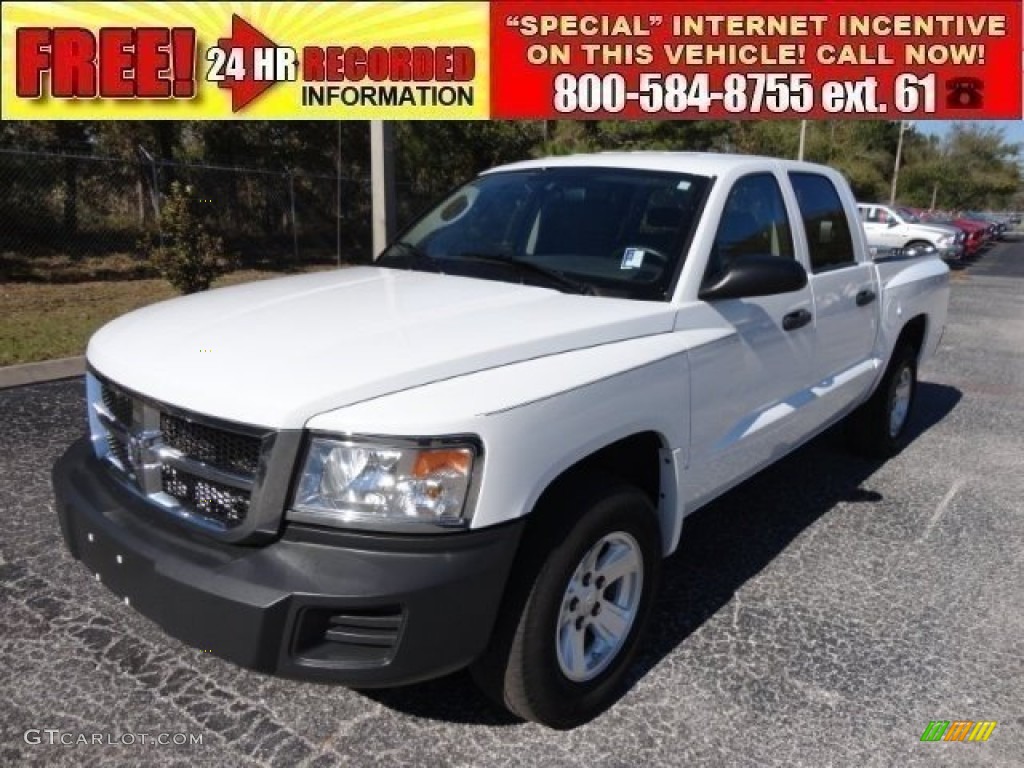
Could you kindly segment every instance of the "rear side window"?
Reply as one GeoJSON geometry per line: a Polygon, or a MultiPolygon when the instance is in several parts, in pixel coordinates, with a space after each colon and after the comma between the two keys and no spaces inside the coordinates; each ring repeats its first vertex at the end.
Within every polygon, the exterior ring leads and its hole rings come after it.
{"type": "Polygon", "coordinates": [[[830,178],[814,173],[791,172],[789,176],[796,195],[807,239],[812,272],[820,272],[854,265],[856,260],[849,223],[838,193],[830,178]]]}
{"type": "Polygon", "coordinates": [[[888,213],[883,209],[875,207],[861,207],[859,210],[861,219],[866,222],[871,223],[886,223],[888,220],[888,213]]]}

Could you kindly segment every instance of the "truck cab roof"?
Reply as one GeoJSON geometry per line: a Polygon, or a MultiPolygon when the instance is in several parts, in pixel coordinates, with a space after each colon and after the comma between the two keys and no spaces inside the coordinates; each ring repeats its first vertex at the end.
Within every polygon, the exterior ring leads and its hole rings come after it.
{"type": "Polygon", "coordinates": [[[826,166],[800,161],[760,156],[704,152],[660,151],[619,151],[555,156],[527,160],[496,167],[484,173],[494,173],[556,167],[601,167],[678,172],[712,177],[729,175],[746,170],[762,170],[767,167],[834,174],[834,170],[826,166]]]}

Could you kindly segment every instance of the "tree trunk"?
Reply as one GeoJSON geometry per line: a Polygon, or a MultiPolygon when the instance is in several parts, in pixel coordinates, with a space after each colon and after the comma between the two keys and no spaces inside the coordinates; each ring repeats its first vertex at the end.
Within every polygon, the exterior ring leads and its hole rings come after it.
{"type": "Polygon", "coordinates": [[[77,161],[73,158],[67,156],[64,161],[64,190],[63,213],[63,226],[66,234],[73,235],[77,232],[78,218],[77,206],[78,196],[77,161]]]}
{"type": "Polygon", "coordinates": [[[144,228],[146,224],[146,212],[147,208],[146,203],[144,171],[140,165],[135,185],[136,189],[137,222],[140,229],[144,228]]]}

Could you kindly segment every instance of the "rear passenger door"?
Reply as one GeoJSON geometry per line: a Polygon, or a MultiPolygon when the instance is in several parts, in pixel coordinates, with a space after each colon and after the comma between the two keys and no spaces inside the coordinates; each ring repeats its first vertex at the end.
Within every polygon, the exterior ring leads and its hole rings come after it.
{"type": "Polygon", "coordinates": [[[857,262],[855,246],[849,219],[836,186],[828,176],[814,172],[792,171],[789,176],[798,204],[811,270],[809,279],[813,298],[816,329],[814,353],[811,362],[818,415],[822,419],[830,419],[848,410],[859,398],[874,375],[877,362],[872,356],[878,330],[879,292],[874,267],[868,262],[857,262]]]}

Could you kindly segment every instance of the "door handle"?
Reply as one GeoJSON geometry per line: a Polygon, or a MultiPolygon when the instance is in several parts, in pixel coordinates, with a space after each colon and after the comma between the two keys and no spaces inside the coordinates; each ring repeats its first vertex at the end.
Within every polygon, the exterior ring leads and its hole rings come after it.
{"type": "Polygon", "coordinates": [[[865,306],[876,300],[876,293],[870,289],[864,289],[856,294],[856,302],[857,306],[865,306]]]}
{"type": "Polygon", "coordinates": [[[782,323],[784,330],[791,331],[802,327],[808,324],[812,319],[812,313],[805,309],[801,309],[784,315],[782,323]]]}

